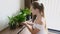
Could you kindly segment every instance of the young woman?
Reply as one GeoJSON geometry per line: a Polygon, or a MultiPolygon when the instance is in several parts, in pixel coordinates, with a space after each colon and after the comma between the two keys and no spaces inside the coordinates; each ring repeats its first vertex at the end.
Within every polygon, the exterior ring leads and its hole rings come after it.
{"type": "Polygon", "coordinates": [[[22,23],[29,29],[29,31],[33,34],[47,34],[47,30],[45,21],[44,16],[44,8],[43,4],[38,2],[39,1],[36,1],[32,2],[30,9],[34,17],[35,14],[36,18],[34,21],[28,21],[22,23]]]}

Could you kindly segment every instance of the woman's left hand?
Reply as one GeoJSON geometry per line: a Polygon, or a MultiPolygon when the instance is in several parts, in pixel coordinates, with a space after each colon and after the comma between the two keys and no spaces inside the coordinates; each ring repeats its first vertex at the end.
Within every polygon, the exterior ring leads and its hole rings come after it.
{"type": "Polygon", "coordinates": [[[29,22],[27,21],[23,22],[20,24],[25,25],[29,22]]]}

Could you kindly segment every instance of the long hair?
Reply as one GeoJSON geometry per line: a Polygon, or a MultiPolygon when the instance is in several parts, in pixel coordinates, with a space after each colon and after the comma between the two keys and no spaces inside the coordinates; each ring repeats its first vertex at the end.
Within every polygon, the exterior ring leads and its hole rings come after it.
{"type": "MultiPolygon", "coordinates": [[[[44,8],[43,4],[38,2],[39,1],[35,1],[30,4],[32,5],[34,9],[39,9],[39,11],[42,17],[44,17],[44,8]]],[[[33,22],[36,18],[36,15],[32,15],[32,20],[33,22]]]]}

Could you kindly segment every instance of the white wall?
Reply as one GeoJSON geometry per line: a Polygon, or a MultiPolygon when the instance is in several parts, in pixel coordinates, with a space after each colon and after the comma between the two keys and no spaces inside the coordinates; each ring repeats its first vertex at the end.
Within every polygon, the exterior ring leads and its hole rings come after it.
{"type": "Polygon", "coordinates": [[[19,12],[17,11],[21,8],[24,8],[24,0],[0,0],[0,31],[8,26],[8,17],[6,16],[11,16],[17,12],[19,12]]]}
{"type": "Polygon", "coordinates": [[[44,5],[45,9],[45,14],[47,25],[47,27],[53,29],[60,30],[60,0],[39,0],[40,3],[41,1],[44,5]]]}

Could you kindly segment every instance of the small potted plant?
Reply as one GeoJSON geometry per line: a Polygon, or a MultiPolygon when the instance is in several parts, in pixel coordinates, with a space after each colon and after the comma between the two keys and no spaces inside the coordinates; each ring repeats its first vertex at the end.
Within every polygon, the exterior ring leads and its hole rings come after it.
{"type": "Polygon", "coordinates": [[[31,14],[30,10],[27,8],[25,9],[20,9],[20,10],[16,16],[8,17],[9,19],[9,27],[12,29],[16,28],[17,25],[20,26],[22,22],[26,21],[27,17],[26,19],[26,16],[31,14]]]}

